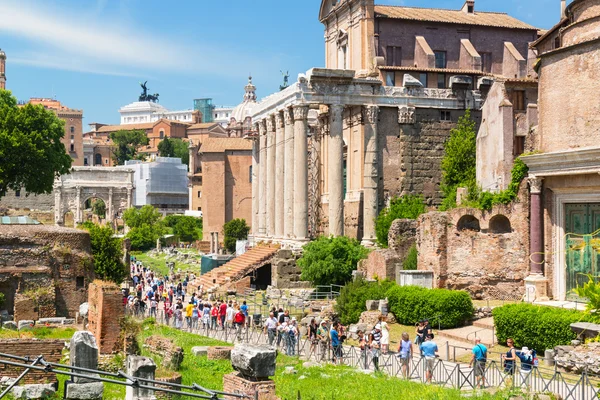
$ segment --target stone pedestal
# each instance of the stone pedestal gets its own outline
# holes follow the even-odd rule
[[[155,380],[156,365],[152,359],[145,357],[130,355],[127,358],[126,372],[130,376],[136,378],[141,378]],[[155,400],[154,391],[152,390],[137,387],[127,386],[125,400]],[[147,386],[153,386],[149,383],[146,383]]]
[[[547,291],[548,281],[542,274],[531,274],[524,280],[525,284],[525,301],[531,303],[538,301],[548,301]]]
[[[267,400],[277,400],[275,386],[275,382],[271,380],[251,381],[246,379],[238,373],[236,372],[223,376],[223,392],[245,395],[250,399]],[[238,397],[224,395],[223,399],[230,400],[238,400]]]

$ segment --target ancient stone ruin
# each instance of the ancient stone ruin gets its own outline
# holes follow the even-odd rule
[[[275,374],[277,352],[275,348],[267,345],[260,345],[238,344],[231,352],[231,363],[236,372],[223,376],[223,391],[247,396],[250,398],[262,400],[273,400],[277,399],[275,392],[275,383],[268,378]],[[223,398],[232,400],[236,398],[230,396],[226,396]]]

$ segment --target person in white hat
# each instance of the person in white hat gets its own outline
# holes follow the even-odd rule
[[[528,386],[529,384],[529,377],[531,373],[533,366],[533,358],[532,353],[529,348],[524,346],[519,353],[518,356],[521,361],[520,375],[524,384]]]
[[[327,326],[327,318],[321,321],[317,330],[317,339],[319,340],[320,348],[320,362],[326,359],[329,346],[329,330]]]

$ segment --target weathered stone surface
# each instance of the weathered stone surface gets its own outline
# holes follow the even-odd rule
[[[54,386],[51,384],[29,384],[27,385],[14,387],[12,390],[12,393],[15,399],[46,399],[52,397],[55,393]]]
[[[74,325],[75,323],[75,319],[69,318],[65,318],[63,321],[63,325]]]
[[[597,338],[600,333],[600,324],[596,324],[585,322],[577,322],[579,323],[574,323],[570,325],[571,329],[577,334],[579,339],[590,338]]]
[[[275,375],[276,361],[277,353],[275,347],[264,345],[256,345],[238,344],[231,352],[231,361],[233,368],[245,376],[252,378],[266,378]]]
[[[561,351],[557,351],[557,355],[562,352],[562,354],[555,357],[555,362],[557,366],[563,368],[569,372],[574,372],[578,374],[586,370],[590,373],[596,374],[600,374],[600,343],[596,342],[593,342],[588,344],[575,347],[570,352],[565,352],[568,348],[568,346],[559,346]]]
[[[128,355],[127,360],[127,374],[132,377],[137,378],[142,378],[154,380],[156,369],[156,365],[151,358],[133,355]],[[146,400],[155,399],[153,391],[146,389],[137,387],[127,386],[126,391],[126,400]]]
[[[191,352],[196,356],[207,356],[209,346],[196,346],[194,347],[192,347]]]
[[[221,360],[225,359],[229,360],[231,357],[231,352],[233,348],[232,347],[214,346],[213,347],[209,347],[207,354],[207,358],[210,360]]]
[[[178,346],[171,340],[154,335],[149,337],[145,341],[145,347],[152,353],[161,356],[162,360],[162,364],[165,368],[176,371],[180,369],[182,363],[184,358],[184,352],[182,348]]]
[[[33,320],[20,320],[22,321],[18,321],[18,329],[21,330],[27,329],[31,329],[34,325],[35,324]]]
[[[102,382],[91,382],[89,383],[72,383],[68,384],[66,391],[66,399],[89,400],[102,400],[104,391],[104,386]]]
[[[41,325],[47,325],[45,324],[52,325],[63,325],[65,318],[63,317],[52,317],[50,318],[42,318],[38,319],[37,323]]]
[[[366,303],[366,310],[369,311],[375,311],[379,309],[379,306],[380,300],[367,300]]]
[[[83,318],[83,317],[87,317],[89,309],[89,303],[87,302],[83,303],[79,306],[79,316]]]
[[[88,331],[76,331],[73,335],[70,341],[70,365],[73,366],[90,369],[97,369],[98,365],[98,347],[94,335]],[[82,383],[95,382],[94,380],[80,377],[73,377],[73,383]],[[89,374],[92,376],[97,377],[100,375],[94,374]]]
[[[18,329],[18,325],[13,321],[6,321],[2,323],[2,327],[5,329],[16,330]]]

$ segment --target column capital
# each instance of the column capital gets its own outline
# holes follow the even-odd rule
[[[285,124],[285,120],[282,112],[280,111],[279,111],[275,113],[275,124],[276,128],[284,128]]]
[[[528,177],[528,181],[530,188],[530,193],[533,194],[540,194],[542,191],[543,178],[532,175]]]
[[[261,136],[266,134],[267,131],[266,120],[263,120],[258,122],[259,133]]]
[[[297,106],[293,106],[293,117],[294,121],[298,121],[305,120],[308,118],[308,114],[309,108],[307,105],[295,105]]]
[[[363,114],[364,122],[371,124],[376,124],[378,120],[379,110],[380,112],[379,106],[373,105],[366,105],[368,106],[363,106],[363,110],[362,108]]]
[[[269,115],[266,119],[266,125],[267,133],[275,131],[275,115],[273,114],[274,115]]]
[[[340,104],[333,104],[329,106],[329,111],[330,117],[333,122],[340,121],[341,121],[342,117],[343,117],[343,113],[345,106]]]
[[[289,125],[293,124],[292,112],[291,109],[287,108],[286,107],[283,111],[283,116],[285,124],[285,125]]]

